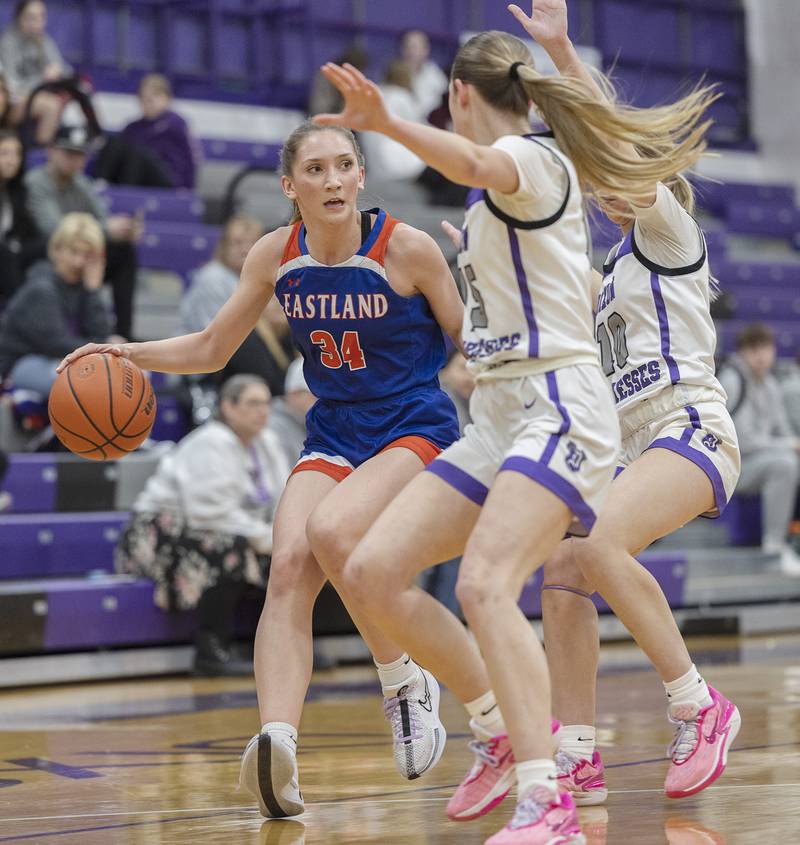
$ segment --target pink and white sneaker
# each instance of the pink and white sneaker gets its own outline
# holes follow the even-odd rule
[[[672,760],[665,782],[665,794],[671,798],[688,797],[704,789],[720,777],[726,766],[728,749],[737,735],[741,725],[741,719],[738,709],[715,689],[708,686],[713,704],[699,711],[695,704],[673,709],[669,718],[677,727],[675,736],[668,752]]]
[[[555,793],[544,787],[539,787],[534,789],[519,801],[513,818],[503,829],[486,841],[485,845],[586,845],[586,841],[579,826],[575,804],[570,794],[562,791]]]
[[[606,801],[608,794],[604,774],[604,767],[599,751],[594,751],[592,759],[588,760],[559,749],[555,758],[558,771],[558,782],[560,787],[567,790],[572,796],[577,806],[588,806],[600,804]]]
[[[475,739],[468,744],[476,759],[472,767],[460,784],[447,805],[447,816],[453,821],[469,821],[489,813],[504,800],[516,782],[515,760],[507,735],[503,734],[484,740]],[[561,727],[559,721],[553,720],[551,724],[551,730],[554,736]]]

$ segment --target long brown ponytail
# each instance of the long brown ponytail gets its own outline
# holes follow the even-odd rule
[[[521,40],[505,32],[489,31],[473,37],[459,51],[452,67],[452,77],[473,85],[487,103],[496,109],[518,115],[527,115],[530,101],[553,132],[559,145],[572,161],[585,191],[599,199],[611,196],[639,203],[646,188],[659,181],[666,183],[689,211],[694,204],[691,184],[680,174],[694,165],[707,148],[705,135],[712,122],[703,117],[709,107],[720,95],[713,87],[699,85],[686,96],[674,103],[654,108],[638,108],[619,103],[611,81],[600,73],[594,74],[608,97],[604,102],[585,81],[569,76],[544,76],[535,69],[529,50]],[[632,145],[639,155],[625,153],[625,145]]]

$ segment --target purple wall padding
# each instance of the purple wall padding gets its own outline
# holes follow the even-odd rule
[[[640,556],[639,562],[656,577],[671,607],[678,608],[683,606],[684,591],[687,568],[687,563],[685,555],[678,553],[667,554],[654,551]],[[543,571],[540,569],[524,588],[520,601],[520,607],[528,618],[541,618],[541,590]],[[608,606],[596,593],[592,599],[600,612],[609,612]]]
[[[53,583],[46,586],[48,610],[46,619],[44,649],[49,650],[169,642],[184,642],[190,640],[195,626],[194,613],[165,613],[153,604],[153,584],[149,581],[110,581]]]
[[[49,512],[54,509],[57,477],[57,467],[53,455],[43,454],[15,454],[10,456],[9,468],[3,486],[13,497],[13,513]],[[0,576],[2,573],[2,564],[0,564]],[[0,528],[0,537],[2,537],[2,528]]]

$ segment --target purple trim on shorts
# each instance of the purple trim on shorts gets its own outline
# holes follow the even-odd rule
[[[477,188],[472,188],[468,193],[465,202],[465,211],[469,210],[471,207],[484,199],[484,193],[483,189]]]
[[[506,225],[509,239],[512,258],[514,265],[524,312],[529,333],[529,341],[528,354],[530,358],[537,358],[539,354],[539,338],[527,277],[522,262],[518,236],[516,230],[510,225]]]
[[[482,506],[489,492],[488,488],[480,482],[458,467],[444,460],[437,458],[426,467],[426,471],[431,472],[453,487],[477,505]]]
[[[541,587],[541,591],[548,590],[553,590],[569,592],[590,600],[592,600],[592,596],[591,594],[574,587],[564,585],[546,584]]]
[[[702,426],[700,418],[699,413],[693,406],[686,405],[684,410],[686,410],[693,428],[698,430],[702,429]]]
[[[615,469],[613,478],[615,479],[625,470],[625,466],[618,465]]]
[[[667,364],[671,380],[673,385],[680,381],[680,375],[678,365],[670,353],[670,334],[668,316],[660,285],[658,273],[651,272],[651,289],[656,309],[659,325],[661,341],[661,352]]]
[[[596,515],[590,506],[586,503],[578,490],[572,484],[548,467],[539,462],[520,456],[511,456],[504,461],[498,472],[513,471],[521,473],[547,489],[563,501],[572,511],[582,524],[586,530],[590,532],[596,520]]]
[[[660,448],[666,449],[682,456],[696,465],[706,474],[712,485],[717,509],[721,515],[728,502],[722,478],[718,470],[707,456],[684,441],[669,437],[656,439],[647,449]],[[686,430],[693,433],[693,429]]]
[[[571,423],[568,412],[565,407],[561,404],[557,384],[556,371],[551,371],[546,373],[549,397],[559,411],[562,421],[559,431],[555,434],[551,435],[540,459],[541,463],[548,465],[556,449],[561,436],[569,430]]]
[[[692,428],[685,428],[680,438],[681,442],[685,443],[689,443],[696,429]]]

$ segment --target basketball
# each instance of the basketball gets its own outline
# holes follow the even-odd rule
[[[121,457],[136,450],[149,435],[156,417],[156,400],[148,377],[129,359],[108,353],[95,353],[80,358],[66,367],[58,376],[50,392],[48,409],[51,425],[60,442],[74,454],[93,460],[109,460]]]

